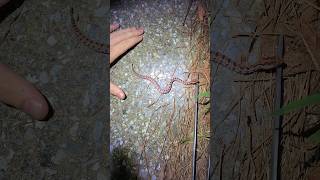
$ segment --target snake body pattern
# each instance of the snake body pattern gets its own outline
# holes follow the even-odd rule
[[[158,91],[162,94],[166,94],[170,92],[173,84],[175,81],[185,85],[192,85],[197,83],[199,82],[195,80],[189,81],[185,81],[180,79],[176,77],[172,77],[169,83],[163,88],[161,88],[161,87],[155,79],[151,77],[146,75],[142,75],[135,71],[133,64],[132,65],[132,70],[136,76],[142,79],[147,80],[153,84]]]
[[[269,71],[275,68],[284,64],[284,62],[278,62],[274,60],[270,61],[265,61],[263,62],[250,65],[245,65],[237,63],[233,61],[228,57],[222,53],[218,51],[214,53],[211,54],[213,55],[212,60],[217,63],[222,65],[231,70],[240,74],[246,75],[261,71]]]
[[[269,71],[275,68],[284,64],[283,62],[278,62],[273,60],[271,61],[266,61],[250,65],[244,65],[233,61],[228,57],[224,54],[219,51],[211,53],[212,61],[225,67],[237,73],[245,75],[251,74],[260,71]],[[90,39],[83,33],[81,31],[78,27],[76,22],[74,18],[73,8],[70,8],[70,12],[71,22],[72,29],[78,40],[83,44],[97,52],[105,54],[109,54],[109,45],[97,42]],[[170,82],[163,88],[158,84],[156,80],[149,76],[139,74],[135,70],[132,63],[132,70],[136,76],[142,79],[150,81],[161,94],[166,94],[170,92],[173,84],[175,81],[185,85],[192,85],[198,83],[198,81],[185,81],[180,79],[176,77],[171,78]]]
[[[97,42],[90,39],[83,33],[81,31],[78,27],[74,18],[73,8],[70,8],[71,24],[72,29],[77,38],[81,43],[94,50],[97,52],[105,54],[109,54],[109,45]]]

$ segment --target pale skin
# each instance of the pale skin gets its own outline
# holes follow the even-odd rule
[[[4,5],[11,0],[0,0],[0,7]]]
[[[110,33],[111,31],[110,38],[110,64],[129,49],[135,45],[142,41],[143,37],[144,30],[141,28],[133,28],[123,29],[118,31],[114,31],[119,28],[119,24],[114,24],[110,26]],[[110,93],[120,99],[125,99],[126,95],[123,90],[114,84],[114,83],[110,82]]]
[[[7,104],[16,108],[30,115],[33,119],[38,120],[43,120],[47,118],[49,111],[49,105],[45,98],[35,86],[5,65],[0,63],[0,102]],[[143,39],[143,29],[131,28],[115,31],[120,25],[114,24],[110,26],[110,32],[112,32],[110,35],[110,63],[111,63],[133,46],[138,43]],[[111,82],[110,83],[110,93],[120,99],[125,99],[126,96],[123,90]],[[10,0],[0,0],[0,7],[5,4]]]
[[[5,65],[0,63],[0,101],[16,108],[29,114],[33,119],[42,120],[46,119],[46,118],[49,113],[49,106],[46,100],[38,90],[29,82],[16,73]],[[10,1],[8,0],[0,0],[0,7],[4,5]]]

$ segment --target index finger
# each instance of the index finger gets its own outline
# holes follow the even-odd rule
[[[114,24],[110,25],[110,33],[114,31],[120,27],[120,25],[116,23],[112,23]]]
[[[132,27],[134,28],[130,28],[124,29],[114,32],[110,34],[110,45],[112,46],[123,41],[131,38],[140,36],[144,33],[144,29],[142,28],[138,28]]]
[[[29,82],[20,76],[10,69],[5,65],[0,63],[0,101],[15,107],[25,112],[30,115],[35,119],[39,120],[43,120],[47,115],[49,111],[49,107],[47,102],[38,90]]]
[[[110,46],[110,63],[111,63],[122,54],[124,53],[132,47],[137,44],[143,40],[143,36],[142,35],[140,36],[136,36],[126,40],[122,41],[119,43],[113,46]]]

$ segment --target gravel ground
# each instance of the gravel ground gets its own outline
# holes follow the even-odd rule
[[[111,80],[119,85],[124,89],[128,96],[127,100],[121,101],[114,98],[111,99],[111,150],[116,147],[129,147],[139,163],[141,167],[139,173],[141,177],[146,177],[146,161],[150,169],[156,170],[152,174],[161,169],[160,164],[160,159],[157,158],[161,152],[161,148],[165,131],[166,121],[169,117],[175,103],[177,109],[181,109],[186,102],[185,89],[195,88],[192,86],[185,86],[178,83],[174,83],[170,93],[161,95],[151,83],[135,76],[132,71],[131,64],[134,64],[136,71],[142,74],[151,76],[157,80],[162,88],[165,86],[173,75],[182,79],[187,79],[187,74],[185,73],[190,62],[190,54],[188,50],[190,46],[188,35],[185,33],[188,27],[182,25],[187,12],[188,2],[180,0],[172,1],[158,1],[154,0],[148,1],[139,0],[137,1],[119,1],[111,5],[111,22],[116,22],[121,24],[122,28],[132,27],[133,26],[145,28],[144,40],[111,68]],[[180,114],[174,117],[174,126],[179,126]],[[142,155],[143,149],[146,149],[146,154]],[[141,157],[149,157],[148,161]]]
[[[6,64],[18,73],[33,83],[50,101],[55,111],[54,116],[47,122],[35,122],[23,113],[4,105],[0,103],[0,179],[107,179],[107,141],[105,104],[107,95],[106,90],[106,76],[105,67],[109,66],[103,55],[90,50],[75,40],[70,30],[70,22],[69,7],[74,7],[76,14],[79,14],[79,27],[91,38],[105,43],[106,17],[109,9],[106,3],[98,0],[91,3],[73,4],[73,1],[64,1],[60,0],[50,1],[41,1],[32,0],[26,1],[0,24],[0,62]],[[2,39],[7,32],[9,32],[7,37]],[[15,17],[20,13],[19,17],[14,21]]]

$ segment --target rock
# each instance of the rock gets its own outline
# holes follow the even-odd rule
[[[65,58],[62,60],[62,64],[65,64],[69,62],[70,60],[71,62],[71,58]]]
[[[63,161],[67,156],[67,155],[64,150],[60,150],[62,149],[58,150],[55,156],[51,158],[52,162],[56,164],[60,164],[62,161],[63,163]]]
[[[37,83],[39,81],[37,77],[30,74],[29,74],[25,77],[26,79],[26,80],[30,81],[32,83]]]
[[[57,173],[57,170],[51,169],[47,168],[49,169],[46,169],[46,173],[47,172],[49,176],[51,176]]]
[[[79,127],[79,122],[75,122],[73,126],[70,128],[69,132],[72,138],[75,139],[77,136],[78,131]]]
[[[58,78],[59,74],[63,68],[61,65],[55,65],[51,68],[50,73],[50,74],[52,78],[52,82],[56,82]]]
[[[39,129],[41,129],[45,126],[47,122],[37,121],[35,123],[35,127]]]
[[[49,82],[49,77],[47,72],[41,72],[40,75],[39,79],[41,83],[46,84]]]
[[[32,128],[28,128],[25,133],[24,138],[27,140],[31,140],[35,138],[34,130]]]
[[[54,22],[60,22],[61,20],[61,15],[57,10],[57,12],[53,14],[50,16],[50,20]]]
[[[8,163],[6,159],[2,157],[0,157],[0,170],[6,170],[7,169],[7,165]]]
[[[54,46],[57,42],[57,41],[53,35],[52,35],[47,39],[47,42],[50,46]]]
[[[100,167],[100,163],[98,162],[94,164],[91,169],[95,171],[97,171]]]

